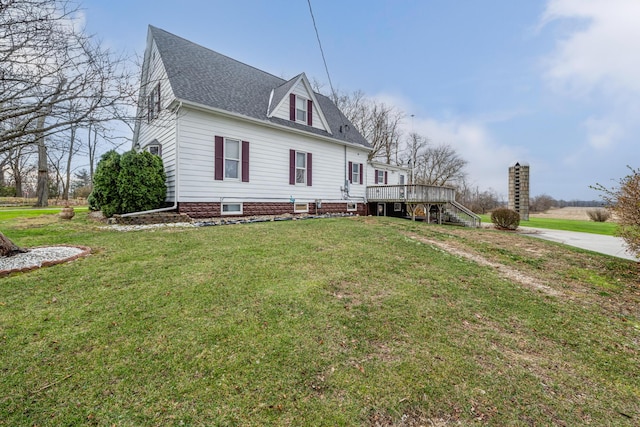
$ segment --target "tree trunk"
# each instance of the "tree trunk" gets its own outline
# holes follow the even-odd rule
[[[70,130],[70,142],[69,151],[67,159],[66,170],[66,175],[65,180],[63,184],[63,189],[64,187],[62,198],[67,204],[69,200],[69,194],[71,174],[72,159],[74,152],[74,148],[76,131],[76,127],[72,126]]]
[[[38,148],[38,174],[36,194],[37,198],[36,207],[44,207],[48,206],[48,174],[47,155],[44,135],[40,133],[37,140]],[[45,120],[45,115],[41,115],[38,119],[36,126],[40,129],[44,128]]]
[[[29,250],[16,246],[10,239],[8,239],[5,235],[0,232],[0,256],[8,257],[15,255],[19,253],[25,253]]]
[[[43,137],[38,144],[38,170],[37,191],[36,189],[37,198],[36,207],[44,207],[48,206],[48,170],[46,148]]]

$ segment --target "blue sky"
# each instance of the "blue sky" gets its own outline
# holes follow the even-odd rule
[[[628,173],[627,165],[640,168],[640,1],[634,0],[388,0],[312,0],[313,9],[334,87],[343,91],[360,90],[405,112],[404,130],[407,134],[413,130],[429,138],[433,144],[450,143],[468,162],[469,182],[482,191],[491,188],[506,199],[508,167],[516,161],[530,163],[531,195],[547,194],[557,199],[599,199],[598,193],[588,187],[598,182],[609,186]],[[150,24],[286,79],[302,72],[327,84],[326,76],[306,0],[165,1],[161,0],[83,0],[84,18],[88,30],[113,49],[143,55],[148,24]]]

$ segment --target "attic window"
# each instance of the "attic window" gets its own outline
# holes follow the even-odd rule
[[[308,104],[308,100],[304,98],[297,96],[296,99],[296,121],[300,122],[307,123],[307,116],[308,112],[307,108]]]

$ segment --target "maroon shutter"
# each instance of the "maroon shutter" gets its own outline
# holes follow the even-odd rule
[[[360,180],[359,184],[363,184],[363,164],[361,163],[359,167],[359,172],[360,170],[359,176],[359,180]]]
[[[312,186],[312,153],[307,153],[307,186]]]
[[[295,150],[290,149],[290,158],[289,179],[289,184],[291,185],[295,185],[296,181],[296,167],[295,163],[296,159],[296,154]]]
[[[308,100],[307,105],[307,111],[308,109],[307,116],[307,124],[310,126],[314,125],[313,124],[313,102],[310,100]]]
[[[374,172],[374,183],[377,184],[379,183],[378,178],[378,171],[377,168]]]
[[[291,93],[290,96],[290,119],[291,121],[295,121],[296,119],[296,98],[295,94]]]
[[[215,159],[214,168],[215,180],[223,180],[224,174],[224,141],[222,136],[215,136],[215,155],[214,153]]]
[[[388,171],[385,171],[384,174],[384,184],[387,185],[388,183]]]
[[[350,183],[354,182],[352,181],[353,163],[350,161],[348,164],[348,179]]]
[[[241,155],[242,167],[242,182],[249,182],[249,141],[242,141],[242,151]]]

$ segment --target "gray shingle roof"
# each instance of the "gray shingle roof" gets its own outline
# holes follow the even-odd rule
[[[281,100],[290,88],[285,80],[206,48],[153,26],[149,26],[149,30],[155,42],[168,75],[169,82],[177,99],[239,114],[259,120],[266,121],[355,144],[370,147],[368,143],[329,98],[317,93],[315,95],[328,123],[332,133],[286,120],[267,116],[271,91],[277,91]],[[277,102],[275,92],[273,102]]]

